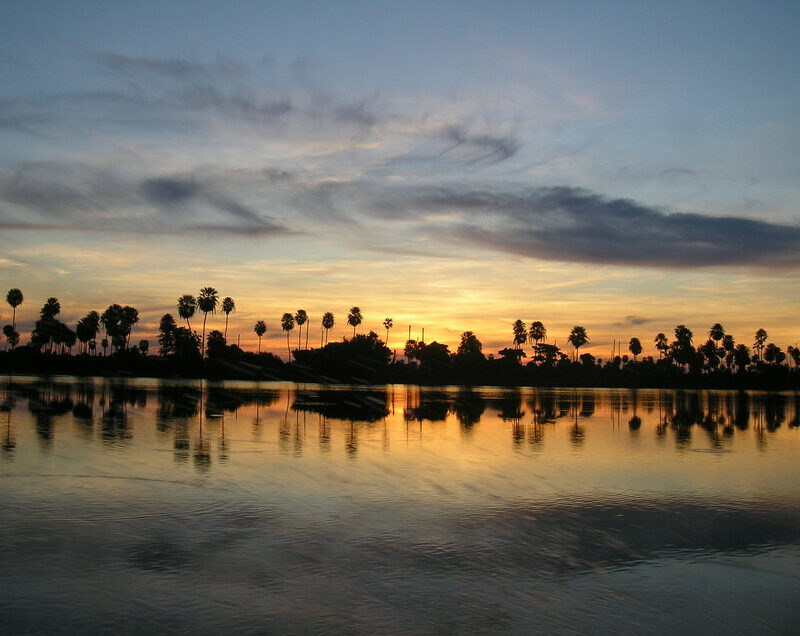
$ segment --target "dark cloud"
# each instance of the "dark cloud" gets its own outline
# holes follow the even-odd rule
[[[654,322],[654,319],[633,315],[629,315],[624,317],[624,319],[614,324],[615,327],[635,327]]]
[[[182,203],[192,198],[198,194],[199,190],[199,186],[194,182],[180,179],[160,178],[148,179],[142,182],[142,190],[145,196],[156,204],[167,205]]]
[[[516,138],[508,136],[500,136],[488,134],[473,134],[464,125],[450,125],[441,130],[441,137],[451,145],[442,155],[458,150],[464,150],[468,161],[477,163],[478,162],[497,163],[511,158],[519,151],[521,144]]]
[[[421,218],[432,213],[447,214],[456,218],[440,225],[436,234],[465,245],[548,260],[677,268],[746,265],[795,268],[800,266],[800,227],[736,217],[716,217],[685,213],[671,213],[626,199],[612,199],[583,189],[571,187],[548,187],[520,190],[514,188],[481,190],[441,187],[385,195],[384,200],[373,200],[371,213],[382,218]]]
[[[11,175],[0,178],[0,227],[9,230],[35,230],[123,231],[141,233],[174,233],[195,232],[267,236],[290,233],[287,228],[253,209],[228,192],[223,184],[213,183],[206,177],[186,177],[160,176],[141,180],[133,179],[109,170],[81,164],[35,163],[22,165]]]

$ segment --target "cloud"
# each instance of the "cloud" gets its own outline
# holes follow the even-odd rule
[[[426,224],[426,231],[446,242],[546,260],[653,267],[682,268],[747,265],[780,268],[800,268],[800,227],[736,217],[716,217],[690,213],[672,213],[626,199],[612,199],[584,189],[564,186],[522,189],[514,187],[476,189],[443,186],[391,192],[370,201],[371,214],[381,218],[428,219],[440,216],[446,219],[437,224]]]
[[[633,315],[628,315],[621,321],[614,323],[613,326],[622,328],[627,327],[635,327],[654,322],[654,319]]]
[[[521,144],[519,140],[509,136],[500,136],[485,134],[471,134],[464,125],[451,125],[445,127],[441,132],[443,139],[452,144],[442,155],[463,149],[467,154],[467,161],[474,163],[482,162],[495,163],[500,162],[512,157],[519,151]]]
[[[9,230],[36,230],[124,231],[142,233],[202,233],[271,236],[288,234],[291,230],[242,202],[207,175],[189,176],[159,176],[141,179],[110,169],[75,163],[40,162],[20,165],[14,173],[0,178],[0,227]]]
[[[210,64],[179,58],[160,58],[144,56],[134,57],[108,52],[96,56],[98,61],[104,66],[118,73],[128,75],[154,75],[177,79],[204,77],[217,74],[232,74],[239,75],[243,73],[244,68],[239,62],[219,57],[214,63]]]

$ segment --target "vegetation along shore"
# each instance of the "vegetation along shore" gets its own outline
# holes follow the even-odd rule
[[[188,293],[177,298],[176,315],[165,313],[159,321],[157,348],[144,338],[136,342],[131,336],[140,314],[136,308],[112,303],[104,312],[90,311],[72,327],[59,320],[60,304],[56,297],[46,298],[26,344],[17,328],[17,311],[24,301],[24,293],[14,287],[5,296],[11,311],[11,322],[3,327],[4,345],[0,355],[0,373],[94,375],[281,380],[304,382],[564,386],[667,387],[765,389],[800,389],[800,348],[789,346],[784,350],[769,341],[765,329],[755,330],[752,345],[737,343],[719,322],[711,326],[698,345],[693,332],[683,325],[676,326],[672,335],[656,333],[653,342],[659,356],[642,356],[643,343],[634,336],[627,342],[627,352],[602,358],[580,351],[591,342],[587,328],[576,324],[567,337],[570,348],[565,352],[549,341],[546,327],[540,320],[527,324],[519,319],[510,325],[510,346],[487,354],[475,332],[464,331],[454,352],[446,344],[408,339],[400,350],[387,347],[394,320],[388,317],[383,321],[385,338],[373,331],[358,333],[363,317],[360,307],[351,307],[346,320],[353,333],[336,342],[328,338],[337,318],[330,311],[322,314],[317,332],[309,346],[312,319],[305,310],[283,313],[279,322],[286,336],[287,363],[274,353],[261,350],[261,339],[268,327],[265,320],[257,320],[252,328],[259,339],[257,351],[247,351],[228,341],[228,319],[237,306],[231,297],[220,298],[214,287],[204,287],[196,297]],[[207,329],[209,315],[220,311],[226,317],[221,329]]]

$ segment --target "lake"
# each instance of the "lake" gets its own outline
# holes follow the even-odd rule
[[[800,622],[800,394],[648,390],[350,387],[274,383],[7,377],[0,379],[0,630],[5,633],[465,633],[574,633],[592,631],[635,633],[791,633]]]

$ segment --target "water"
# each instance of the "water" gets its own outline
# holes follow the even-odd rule
[[[571,633],[593,631],[636,633],[789,633],[797,629],[800,573],[799,396],[795,394],[603,390],[424,389],[404,386],[364,389],[309,385],[55,378],[47,381],[6,377],[0,384],[0,625],[4,633],[264,633]]]

